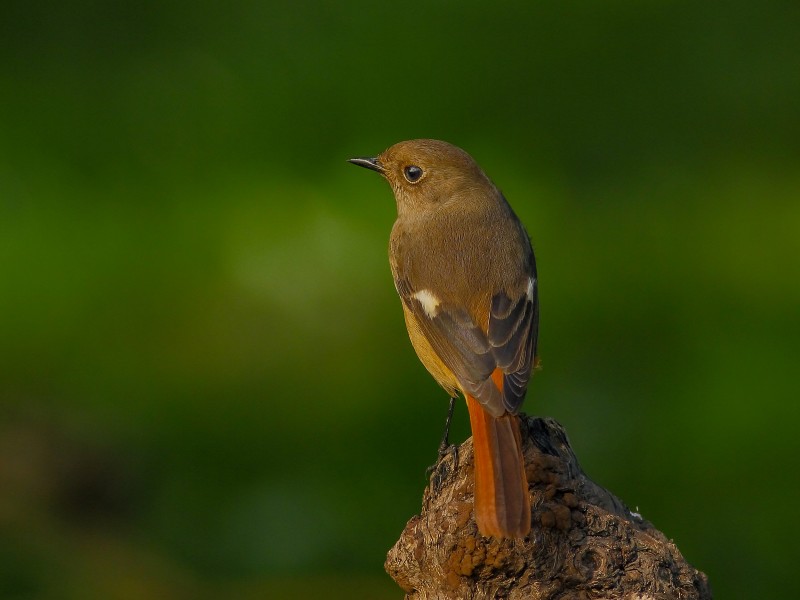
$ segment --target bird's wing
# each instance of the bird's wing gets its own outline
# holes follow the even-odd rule
[[[538,294],[536,277],[532,275],[529,279],[526,291],[514,300],[503,292],[494,295],[491,301],[487,339],[498,368],[503,372],[503,402],[505,409],[512,413],[517,413],[524,399],[536,355],[539,317]]]
[[[535,282],[515,302],[502,292],[492,297],[487,335],[465,308],[440,301],[431,290],[415,290],[407,279],[397,277],[395,281],[396,288],[407,309],[411,312],[425,337],[443,363],[453,372],[463,391],[475,397],[493,416],[500,416],[507,411],[516,413],[523,400],[530,374],[538,324],[538,306],[535,300]],[[501,393],[490,377],[497,367],[504,373],[504,388]]]

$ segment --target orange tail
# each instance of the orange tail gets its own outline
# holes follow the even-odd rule
[[[523,538],[529,533],[531,516],[530,502],[522,452],[518,417],[509,414],[499,418],[493,417],[483,409],[476,399],[467,394],[466,398],[470,417],[474,449],[475,481],[474,511],[478,529],[481,535],[499,538]]]

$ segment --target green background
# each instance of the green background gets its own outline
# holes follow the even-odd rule
[[[524,410],[563,422],[586,471],[673,538],[688,560],[707,573],[718,598],[784,597],[794,585],[798,501],[800,318],[800,4],[793,1],[733,2],[645,1],[390,4],[375,2],[5,2],[0,13],[0,598],[401,598],[401,592],[381,570],[385,554],[420,504],[426,466],[434,461],[447,399],[419,364],[408,342],[387,264],[386,243],[396,207],[381,178],[345,163],[349,156],[376,154],[396,141],[417,137],[443,138],[469,151],[504,191],[533,238],[540,269],[542,369],[534,381]],[[468,436],[466,412],[459,403],[454,438]]]

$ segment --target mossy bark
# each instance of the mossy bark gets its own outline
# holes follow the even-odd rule
[[[608,491],[589,479],[580,467],[562,427],[554,420],[522,416],[523,449],[532,505],[532,531],[526,539],[501,540],[479,536],[472,516],[473,464],[471,439],[440,459],[432,472],[430,484],[424,491],[422,514],[412,518],[388,555],[385,568],[411,600],[444,599],[627,599],[650,600],[673,598],[707,600],[712,597],[706,576],[686,562],[674,543]]]

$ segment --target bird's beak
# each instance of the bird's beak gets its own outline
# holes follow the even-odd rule
[[[384,168],[381,164],[377,158],[364,157],[349,158],[347,162],[372,170],[384,175]]]

